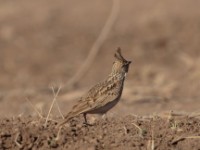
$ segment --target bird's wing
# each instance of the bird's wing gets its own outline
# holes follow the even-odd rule
[[[86,103],[85,108],[86,109],[83,109],[81,113],[82,113],[94,110],[104,106],[108,103],[114,100],[119,97],[120,97],[121,93],[121,92],[117,91],[121,89],[116,88],[117,86],[117,84],[113,82],[111,84],[110,82],[108,86],[107,83],[105,86],[101,84],[100,86],[99,84],[100,88],[97,88],[91,89],[90,93],[89,93],[87,98],[80,102],[81,103]],[[97,90],[95,92],[95,89],[99,89]]]

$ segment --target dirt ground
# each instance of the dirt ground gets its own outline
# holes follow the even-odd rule
[[[77,118],[71,121],[69,126],[63,128],[58,136],[58,129],[55,128],[56,124],[55,122],[51,121],[48,122],[47,127],[44,127],[44,121],[37,118],[30,117],[26,118],[19,117],[13,118],[9,118],[2,120],[0,125],[2,130],[1,134],[1,138],[0,149],[70,149],[87,149],[91,150],[100,149],[135,149],[139,150],[158,149],[174,149],[189,150],[187,149],[195,150],[199,149],[200,145],[199,139],[194,137],[200,135],[199,126],[199,120],[191,118],[185,117],[177,119],[170,119],[166,120],[159,117],[154,116],[153,118],[145,118],[129,116],[121,118],[112,118],[98,121],[92,126],[85,126],[81,121],[80,123],[81,118]]]
[[[99,1],[87,0],[83,1],[79,0],[74,1],[58,0],[13,1],[9,0],[5,1],[1,0],[0,5],[0,149],[97,149],[178,149],[200,149],[200,126],[199,121],[200,109],[200,52],[199,48],[200,38],[200,2],[193,0],[150,0],[146,1],[132,0],[121,1],[117,19],[101,47],[97,56],[87,72],[72,89],[68,90],[64,88],[66,84],[80,68],[100,33],[112,8],[112,1],[103,0]],[[50,115],[51,120],[45,128],[45,119],[47,115],[54,96],[51,88],[62,86],[61,91],[58,95],[57,102],[62,113],[66,114],[81,95],[98,82],[104,79],[110,73],[113,61],[113,54],[118,46],[121,46],[124,57],[133,62],[130,67],[121,100],[118,105],[109,112],[106,118],[96,117],[94,126],[86,126],[82,124],[82,116],[75,118],[66,126],[62,129],[58,138],[56,124],[62,118],[55,104]],[[90,116],[91,121],[94,116]]]

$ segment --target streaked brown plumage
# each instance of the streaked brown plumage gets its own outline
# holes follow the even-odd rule
[[[123,89],[124,82],[127,71],[128,72],[130,61],[125,60],[121,54],[121,51],[119,47],[114,55],[116,60],[113,64],[112,70],[110,75],[109,75],[107,79],[102,82],[99,83],[90,89],[87,94],[80,98],[78,102],[72,109],[65,117],[64,121],[57,126],[61,126],[67,122],[74,117],[80,114],[83,114],[86,124],[87,122],[86,115],[89,114],[104,114],[113,107],[115,106],[120,99]]]

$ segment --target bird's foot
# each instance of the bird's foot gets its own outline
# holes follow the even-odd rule
[[[83,125],[86,126],[92,126],[94,125],[87,122],[84,122]]]

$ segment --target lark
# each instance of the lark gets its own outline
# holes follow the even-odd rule
[[[112,70],[108,77],[102,82],[99,83],[94,86],[82,97],[80,99],[78,102],[72,109],[65,117],[64,121],[57,125],[60,127],[66,123],[71,119],[81,114],[83,114],[84,119],[86,124],[88,124],[86,116],[88,114],[102,114],[102,115],[106,113],[118,103],[122,94],[124,83],[125,77],[128,72],[131,61],[128,61],[122,56],[120,47],[119,49],[118,47],[115,54],[114,53],[115,60],[113,64]]]

